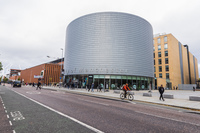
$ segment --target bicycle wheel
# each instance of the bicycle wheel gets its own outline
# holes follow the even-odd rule
[[[134,98],[135,97],[131,94],[129,94],[128,98],[131,102]]]
[[[120,96],[121,99],[124,100],[124,93],[121,93]]]

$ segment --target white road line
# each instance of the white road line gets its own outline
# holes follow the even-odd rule
[[[0,95],[0,99],[3,104],[3,102],[2,97]]]
[[[146,115],[155,117],[165,119],[174,121],[184,123],[193,125],[198,126],[200,126],[199,124],[188,122],[175,119],[171,118],[163,117],[164,116],[159,116],[155,115],[142,112],[136,111],[134,112],[144,114]]]
[[[14,129],[13,132],[14,133],[16,133]]]
[[[104,133],[104,132],[99,130],[95,128],[80,121],[67,115],[56,110],[50,107],[43,104],[32,99],[28,97],[13,90],[11,90],[18,94],[36,103],[48,109],[61,115],[74,121],[75,122],[80,124],[97,133]]]
[[[5,113],[7,113],[7,110],[5,110]]]
[[[30,92],[29,91],[25,93],[32,94],[41,94],[41,92],[34,91]]]
[[[53,91],[50,92],[52,93],[56,93],[61,94],[65,94],[65,92]]]
[[[9,115],[7,115],[8,120],[9,119]]]
[[[109,106],[109,104],[101,103],[92,101],[79,98],[78,99],[80,100],[93,103],[102,105]]]
[[[4,108],[5,109],[6,109],[5,105]]]
[[[129,103],[133,104],[137,104],[134,102],[129,102]]]
[[[10,121],[9,122],[9,123],[12,127],[12,122]]]

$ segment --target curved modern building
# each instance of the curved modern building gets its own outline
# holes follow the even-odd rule
[[[152,81],[154,76],[153,55],[153,32],[151,24],[149,22],[142,18],[131,14],[115,12],[102,12],[100,13],[95,13],[83,16],[76,19],[69,24],[67,28],[66,35],[65,60],[64,68],[65,70],[65,77],[66,83],[76,87],[85,87],[94,83],[94,88],[98,88],[100,86],[106,89],[116,89],[118,88],[127,82],[131,88],[138,89],[148,89],[149,85]]]

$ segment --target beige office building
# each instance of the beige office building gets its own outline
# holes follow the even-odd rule
[[[189,50],[188,45],[183,45],[171,34],[158,34],[154,36],[154,68],[155,86],[156,88],[160,86],[161,84],[165,87],[171,89],[175,89],[178,84],[195,84],[199,77],[198,70],[198,62],[196,57],[189,52]]]

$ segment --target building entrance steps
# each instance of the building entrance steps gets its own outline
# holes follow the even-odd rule
[[[190,101],[189,98],[191,96],[200,96],[200,91],[196,91],[180,90],[165,90],[164,94],[169,95],[173,95],[173,98],[175,99],[165,99],[165,101],[160,101],[159,98],[160,94],[159,94],[158,90],[152,90],[151,93],[152,97],[147,97],[142,95],[145,93],[149,93],[148,90],[142,90],[138,91],[133,91],[134,93],[134,100],[139,101],[147,102],[152,103],[165,105],[170,106],[178,107],[188,109],[197,110],[195,111],[200,111],[200,102],[198,101]],[[59,91],[64,91],[73,93],[77,93],[87,95],[93,96],[106,98],[118,100],[121,100],[120,97],[119,93],[115,93],[117,92],[114,90],[110,90],[107,92],[103,92],[103,89],[102,92],[97,92],[97,89],[94,89],[94,92],[89,91],[84,88],[78,88],[73,89],[69,88],[61,88],[57,87],[57,88],[45,86],[44,85],[43,89],[49,89]],[[120,92],[123,90],[118,90],[118,92]]]

